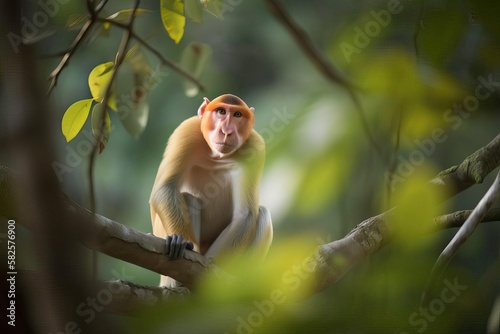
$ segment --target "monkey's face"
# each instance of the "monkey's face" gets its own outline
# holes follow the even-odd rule
[[[232,154],[240,148],[243,143],[247,140],[253,125],[252,120],[241,110],[227,106],[218,105],[216,109],[205,114],[202,119],[202,124],[206,122],[206,133],[204,133],[205,139],[215,154],[221,156],[227,156]]]
[[[254,121],[253,114],[253,108],[248,108],[244,103],[236,105],[227,103],[222,103],[219,97],[212,102],[205,100],[204,105],[200,106],[202,122],[201,128],[205,139],[214,154],[220,157],[226,157],[237,151],[245,142],[248,138],[253,128]]]

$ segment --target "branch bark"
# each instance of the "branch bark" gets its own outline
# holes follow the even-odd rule
[[[437,188],[447,188],[450,198],[474,185],[483,182],[484,178],[492,171],[500,165],[500,134],[498,134],[492,141],[469,156],[460,164],[447,169],[439,173],[435,178],[430,181],[431,185]]]

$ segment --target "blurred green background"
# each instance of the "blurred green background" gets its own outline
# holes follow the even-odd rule
[[[250,326],[252,332],[425,333],[483,333],[495,299],[499,294],[499,228],[495,223],[481,225],[451,263],[445,276],[452,282],[456,279],[468,288],[431,318],[412,318],[433,262],[457,230],[448,230],[417,238],[415,228],[424,217],[474,207],[493,181],[493,172],[481,185],[475,186],[434,210],[431,202],[439,200],[418,192],[418,186],[442,170],[457,164],[496,136],[500,128],[500,33],[498,1],[424,1],[282,1],[288,12],[307,33],[318,48],[356,86],[370,131],[385,155],[385,162],[370,143],[353,103],[345,89],[326,80],[269,10],[264,1],[225,1],[227,8],[221,21],[205,12],[202,24],[187,20],[184,38],[177,45],[169,38],[161,23],[158,1],[143,0],[140,7],[152,10],[137,17],[135,30],[169,59],[179,63],[182,52],[190,42],[197,41],[210,45],[214,53],[199,79],[207,89],[193,98],[185,96],[181,77],[165,67],[160,68],[162,82],[149,93],[150,111],[147,127],[138,140],[127,133],[115,115],[111,115],[113,128],[106,150],[98,157],[95,167],[96,212],[147,234],[151,231],[149,195],[168,137],[181,121],[195,114],[205,95],[210,99],[227,92],[238,95],[256,109],[256,128],[267,142],[267,160],[260,191],[260,202],[269,208],[273,217],[275,241],[269,253],[297,255],[292,249],[304,245],[304,249],[341,238],[360,222],[388,209],[392,199],[389,189],[399,190],[412,205],[404,220],[403,231],[394,242],[324,292],[290,306],[277,307],[259,326]],[[75,101],[89,97],[87,76],[96,65],[113,60],[123,31],[111,27],[109,34],[81,47],[64,70],[50,98],[54,141],[58,151],[58,161],[67,164],[73,151],[80,152],[89,144],[83,132],[67,144],[60,129],[63,112]],[[141,326],[152,332],[238,332],[238,320],[230,320],[231,327],[223,327],[216,319],[237,319],[250,313],[223,303],[217,308],[207,308],[207,300],[182,306],[176,305],[167,313],[131,320],[116,317],[122,331],[131,322],[135,332]],[[64,29],[69,17],[86,12],[84,2],[72,1],[62,6],[50,25],[56,32],[36,44],[40,55],[62,50],[70,44],[77,32]],[[157,285],[159,280],[158,274],[100,254],[99,275],[101,279],[123,278],[140,284]],[[86,157],[62,177],[61,187],[76,203],[89,207],[86,177],[87,161]],[[41,77],[47,77],[61,59],[55,57],[38,61]],[[110,0],[105,10],[109,14],[128,7],[128,2]],[[477,89],[486,80],[492,82],[487,98],[477,100]],[[159,60],[146,51],[151,67],[156,68]],[[391,185],[387,176],[392,167],[397,177]],[[29,8],[34,12],[40,9],[34,0]],[[90,132],[89,120],[82,131]],[[251,332],[242,326],[240,332]]]

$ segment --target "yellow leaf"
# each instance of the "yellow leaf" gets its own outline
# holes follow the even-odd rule
[[[161,0],[161,14],[162,22],[169,36],[173,39],[176,44],[178,44],[182,37],[184,32],[185,23],[186,19],[184,15],[184,3],[180,0]]]
[[[62,132],[65,137],[67,142],[71,141],[80,131],[88,117],[90,109],[93,99],[84,99],[86,100],[81,100],[74,103],[67,109],[62,119]]]
[[[98,102],[102,102],[108,86],[110,80],[113,74],[114,68],[113,70],[114,62],[107,62],[96,66],[90,73],[88,78],[88,82],[91,93],[93,98]],[[109,103],[111,103],[111,98],[109,98]]]

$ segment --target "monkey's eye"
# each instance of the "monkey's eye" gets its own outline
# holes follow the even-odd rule
[[[225,115],[226,114],[226,110],[223,108],[220,108],[216,109],[216,112],[221,115]]]
[[[233,115],[234,117],[239,118],[243,116],[241,112],[240,111],[236,111]]]

